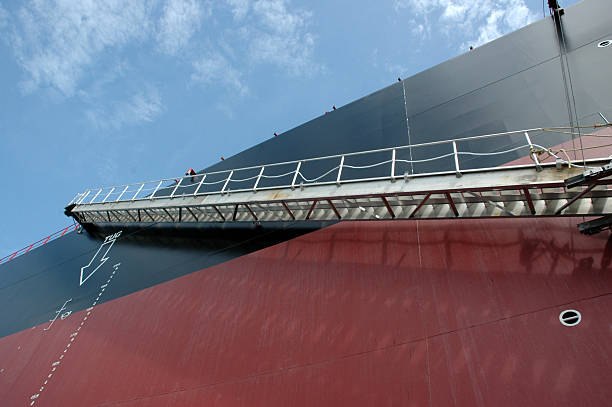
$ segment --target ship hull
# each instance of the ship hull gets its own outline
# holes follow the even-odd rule
[[[9,405],[22,405],[34,395],[39,405],[201,406],[370,405],[507,405],[544,406],[606,405],[612,394],[607,378],[612,374],[608,309],[612,307],[612,242],[607,236],[585,237],[576,231],[576,219],[513,219],[370,222],[341,223],[75,313],[51,325],[45,323],[0,339],[3,372],[0,392]],[[130,270],[122,265],[99,270],[108,291],[128,280]],[[558,317],[563,309],[578,309],[583,321],[575,327],[562,326]],[[123,263],[118,252],[109,262]]]

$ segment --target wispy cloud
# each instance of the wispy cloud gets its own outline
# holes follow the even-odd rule
[[[250,67],[257,65],[272,65],[292,76],[310,75],[321,69],[320,65],[314,62],[313,56],[315,43],[313,34],[309,30],[311,13],[301,10],[290,10],[287,0],[225,0],[234,18],[233,35],[223,36],[203,55],[194,62],[191,78],[193,82],[208,86],[219,84],[224,86],[236,95],[242,97],[250,94],[244,78]],[[240,58],[246,59],[248,63],[239,64],[234,61]]]
[[[234,91],[240,96],[245,96],[248,92],[248,87],[242,81],[242,75],[237,69],[233,68],[229,60],[219,53],[213,52],[206,55],[193,63],[193,71],[191,78],[193,82],[205,85],[221,84]]]
[[[25,72],[20,87],[27,94],[43,89],[60,96],[59,100],[77,97],[82,101],[89,120],[99,128],[113,128],[150,121],[164,109],[159,92],[149,90],[127,96],[118,83],[126,81],[152,82],[150,78],[139,78],[137,62],[129,68],[118,61],[134,62],[132,50],[137,47],[148,65],[162,54],[176,58],[177,65],[192,70],[186,81],[207,86],[221,84],[229,95],[243,97],[249,94],[248,78],[255,66],[268,65],[290,76],[309,76],[324,69],[314,59],[315,39],[311,29],[312,12],[292,6],[291,0],[226,0],[220,3],[209,0],[119,0],[71,2],[62,0],[28,0],[22,5],[16,5],[11,15],[0,6],[0,27],[5,26],[18,63]],[[126,95],[123,103],[119,101],[117,93]],[[105,68],[117,64],[117,70]],[[120,108],[131,114],[121,113]],[[112,94],[106,88],[115,90]]]
[[[242,21],[246,16],[249,10],[250,6],[250,0],[226,0],[228,5],[231,7],[231,11],[236,21]]]
[[[315,42],[314,36],[309,30],[311,13],[303,10],[295,10],[289,11],[287,2],[283,0],[259,0],[253,3],[252,8],[256,23],[248,28],[248,34],[251,39],[250,46],[250,54],[251,60],[257,63],[263,63],[275,65],[283,69],[291,75],[310,75],[320,70],[321,66],[313,61],[313,55]]]
[[[140,122],[150,122],[159,114],[163,111],[161,96],[158,89],[154,87],[148,87],[147,89],[136,94],[127,101],[123,101],[118,104],[115,117],[119,123],[123,123],[132,124]]]
[[[127,125],[134,125],[146,122],[151,122],[160,114],[164,111],[161,95],[158,89],[149,85],[145,87],[145,89],[137,92],[126,100],[120,100],[112,103],[110,109],[103,106],[93,107],[86,110],[86,115],[92,124],[99,129],[104,130],[111,128],[117,130]]]
[[[4,29],[8,24],[8,18],[9,20],[8,12],[3,8],[1,4],[0,5],[0,29]]]
[[[461,33],[461,38],[470,38],[470,40],[457,45],[464,48],[470,45],[478,46],[495,39],[506,33],[522,27],[534,21],[537,17],[527,6],[523,0],[395,0],[394,5],[397,12],[409,12],[413,17],[413,34],[422,38],[428,38],[433,28],[443,32],[449,36],[457,37],[457,30]]]
[[[40,0],[32,0],[18,11],[18,22],[15,26],[13,42],[18,61],[28,75],[22,84],[24,91],[32,91],[41,86],[52,86],[66,96],[72,96],[87,67],[94,63],[101,53],[110,48],[121,48],[128,44],[144,40],[150,29],[149,8],[145,0],[134,0],[127,3],[117,0],[111,0],[103,2],[71,2]]]
[[[536,19],[536,15],[532,13],[522,0],[511,0],[504,4],[508,7],[493,9],[487,17],[485,24],[481,24],[478,28],[478,36],[474,43],[475,47],[491,41],[503,35],[504,33],[518,29],[532,22]]]
[[[159,25],[159,29],[156,35],[159,49],[163,52],[170,55],[175,55],[186,47],[189,43],[192,37],[200,27],[203,18],[211,15],[211,8],[209,4],[205,4],[194,0],[172,0],[165,3]]]
[[[404,65],[387,62],[384,65],[384,67],[385,71],[392,75],[394,75],[400,77],[406,77],[410,71],[410,68]]]

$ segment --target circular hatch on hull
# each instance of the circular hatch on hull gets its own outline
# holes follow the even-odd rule
[[[565,326],[569,326],[570,327],[575,326],[581,322],[581,315],[579,311],[575,310],[563,310],[559,315],[559,319],[561,323]]]

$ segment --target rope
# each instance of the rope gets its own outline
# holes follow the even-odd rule
[[[443,158],[449,157],[454,155],[454,153],[450,153],[448,154],[431,158],[427,159],[417,160],[408,160],[396,159],[396,162],[415,163],[418,163],[432,161]]]
[[[529,147],[529,145],[524,145],[515,148],[503,151],[498,152],[486,153],[465,152],[458,152],[458,154],[465,155],[486,156],[502,154],[515,151],[520,149],[522,148]]]
[[[294,173],[296,171],[294,170],[291,171],[284,174],[276,175],[263,175],[262,173],[262,177],[267,178],[281,178]]]
[[[578,168],[593,169],[598,168],[584,165],[572,164],[571,160],[567,152],[577,151],[581,151],[581,149],[566,149],[552,150],[552,148],[545,148],[539,145],[533,144],[533,146],[539,148],[531,148],[529,153],[538,154],[538,157],[544,154],[549,154],[542,159],[545,160],[550,157],[560,160],[571,168],[573,166]],[[612,146],[612,143],[607,145],[583,148],[586,149],[592,149],[604,147],[608,146]],[[563,160],[556,154],[563,153],[568,160]],[[534,157],[530,154],[530,157]]]
[[[226,181],[228,179],[223,179],[219,181],[209,182],[203,182],[202,185],[212,185],[222,183]]]
[[[371,168],[392,162],[392,160],[388,160],[382,162],[370,165],[362,166],[353,166],[345,164],[343,166],[344,168],[359,169]]]
[[[332,172],[340,168],[338,167],[340,166],[336,166],[317,178],[311,179],[306,178],[301,172],[298,173],[304,181],[309,182],[313,182],[317,181],[322,178],[326,176]]]
[[[578,135],[584,136],[595,137],[612,138],[612,135],[599,134],[595,134],[591,133],[586,134],[574,132],[558,131],[543,129],[543,131],[557,134]]]
[[[561,130],[578,128],[582,129],[583,128],[595,128],[612,127],[612,123],[607,123],[599,124],[601,123],[597,123],[592,125],[578,126],[569,126],[549,127],[541,128],[542,131],[546,131]]]
[[[230,179],[230,182],[241,182],[248,181],[254,179],[258,177],[258,175],[255,176],[243,179]]]

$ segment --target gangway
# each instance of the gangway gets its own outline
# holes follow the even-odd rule
[[[177,178],[86,190],[75,197],[66,208],[66,213],[82,224],[111,224],[222,222],[275,222],[414,219],[568,216],[595,216],[612,215],[611,180],[605,177],[611,171],[610,156],[584,160],[566,160],[546,148],[532,142],[529,134],[538,128],[526,131],[512,132],[396,147],[198,174]],[[532,157],[532,164],[462,169],[465,158],[500,156],[510,154]],[[479,152],[461,150],[459,146],[496,137],[512,137],[513,147],[505,151]],[[433,157],[414,159],[415,149],[434,145],[446,153]],[[415,165],[437,161],[445,171],[415,171]],[[552,154],[556,160],[548,163],[540,162],[537,154],[544,151]],[[517,134],[523,142],[517,145]]]

